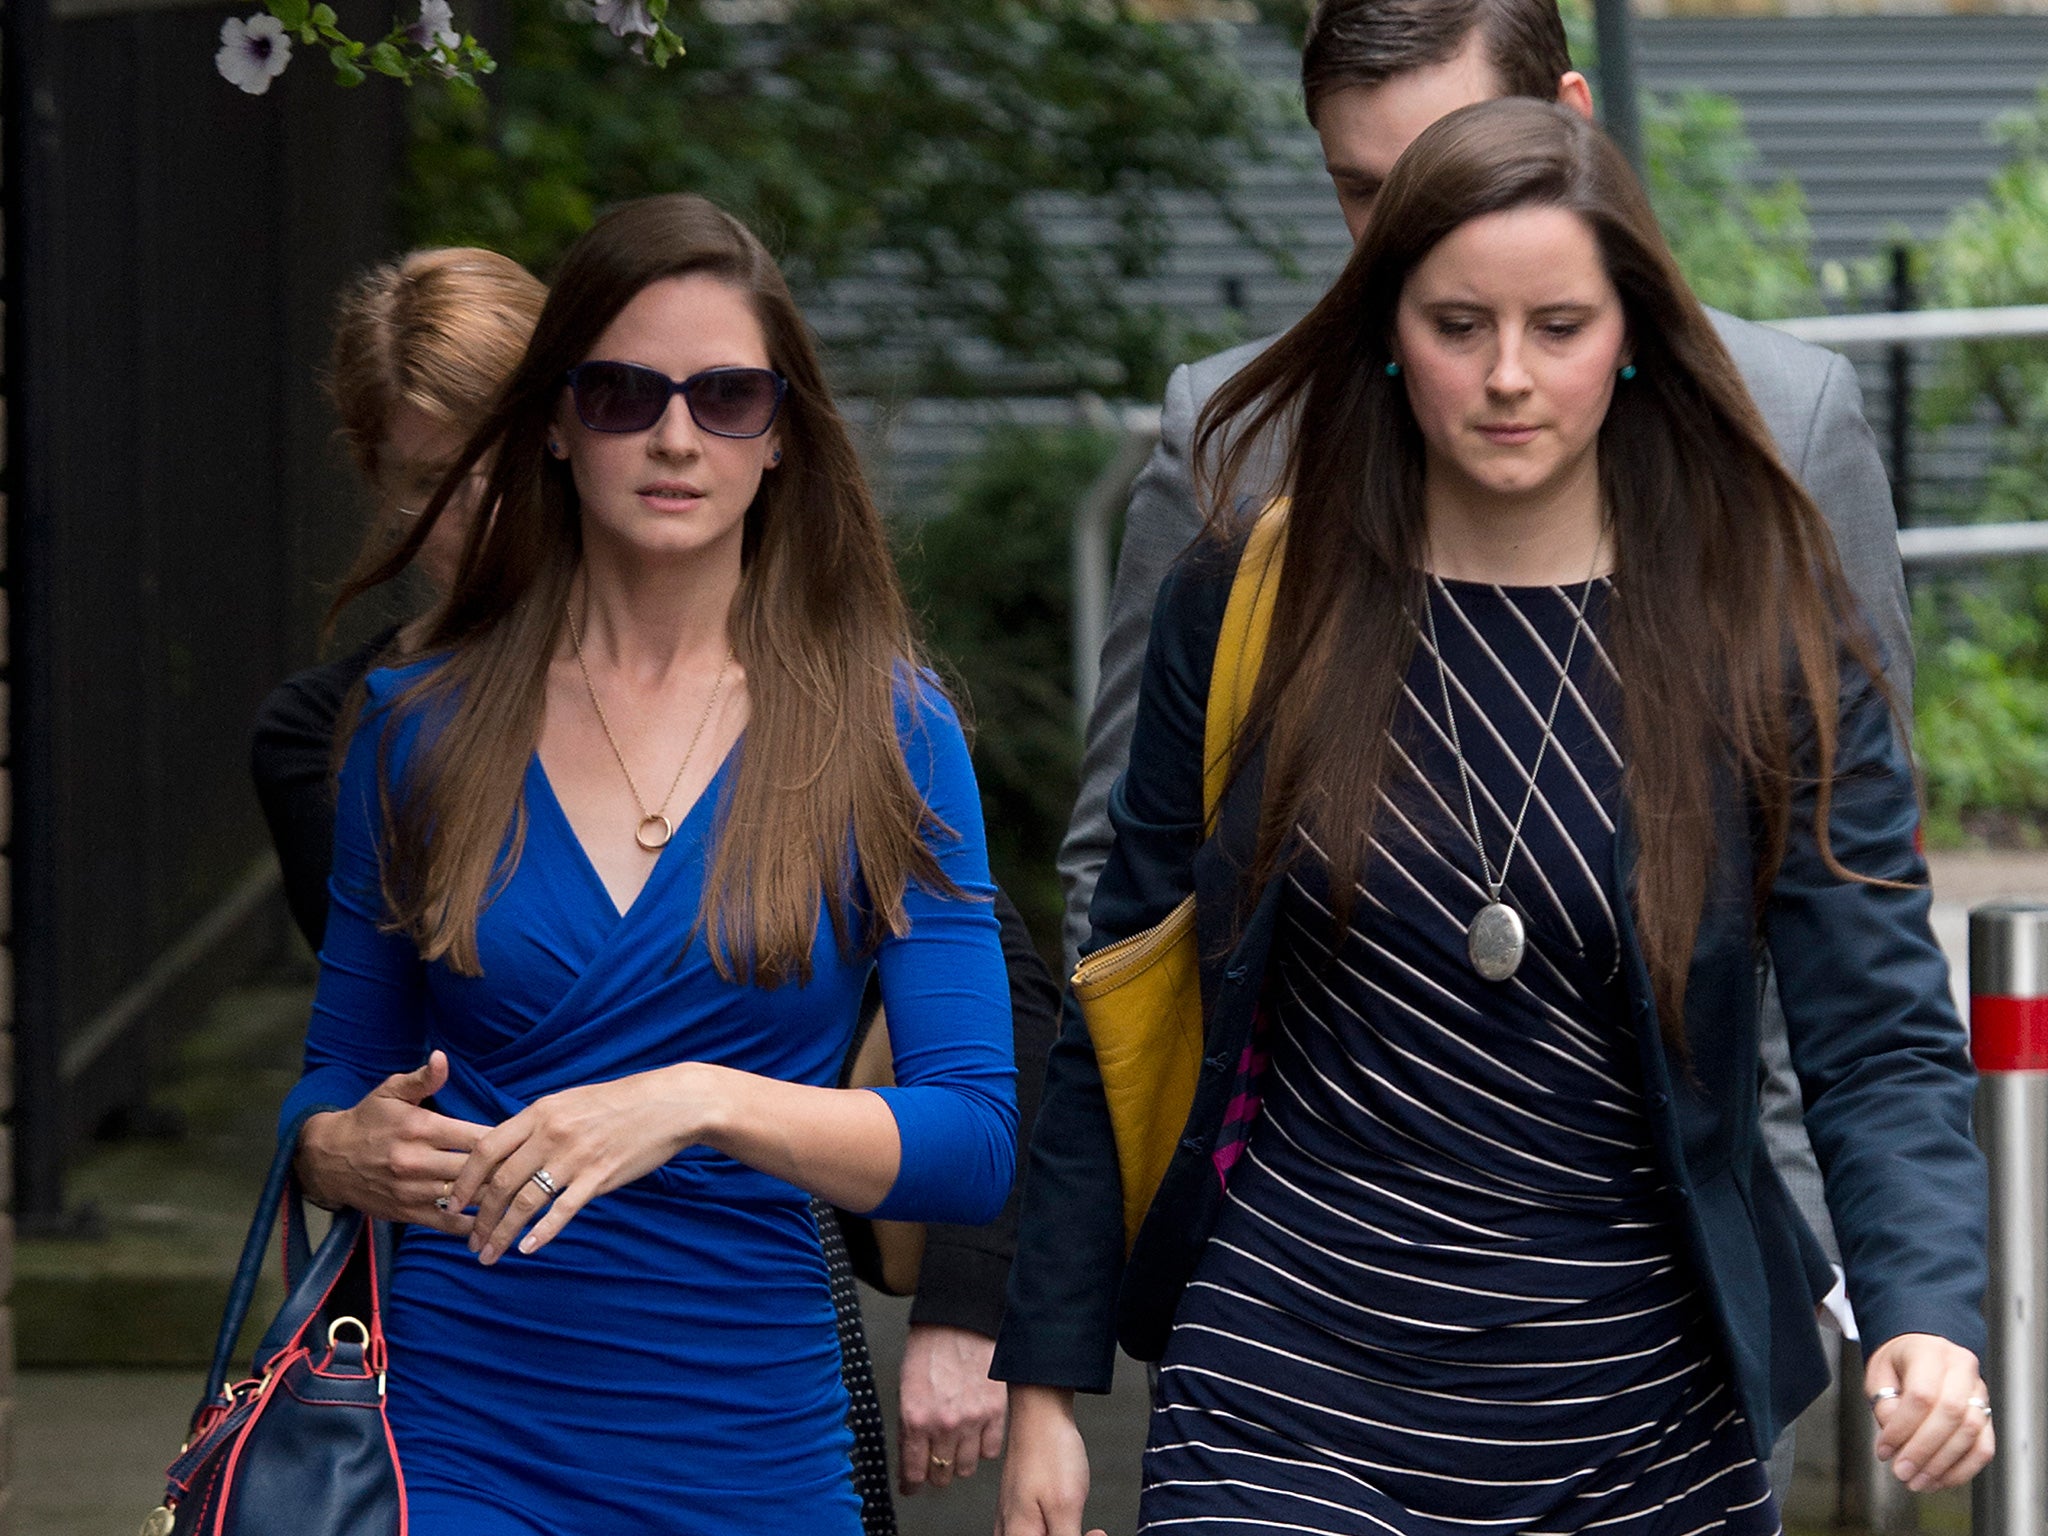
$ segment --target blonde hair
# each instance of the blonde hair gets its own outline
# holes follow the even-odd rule
[[[415,251],[364,273],[338,302],[326,386],[341,422],[341,434],[365,479],[375,483],[379,472],[378,455],[395,412],[410,404],[468,437],[519,363],[548,294],[546,288],[514,260],[486,249],[459,247]]]

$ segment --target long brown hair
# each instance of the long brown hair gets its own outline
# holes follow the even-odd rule
[[[414,937],[424,958],[476,975],[478,914],[519,860],[527,820],[521,784],[542,725],[546,680],[581,551],[579,503],[569,468],[544,449],[569,368],[582,361],[626,303],[655,280],[709,274],[748,297],[765,332],[770,364],[790,382],[780,427],[785,454],[743,517],[741,581],[727,623],[748,682],[751,713],[722,802],[697,924],[722,975],[767,985],[809,977],[821,900],[842,949],[906,931],[903,895],[909,881],[954,894],[925,838],[949,835],[925,807],[907,768],[896,726],[896,703],[919,682],[920,662],[879,517],[803,321],[769,253],[741,223],[701,197],[677,194],[631,201],[606,214],[567,253],[523,359],[407,540],[341,591],[336,608],[401,571],[474,465],[493,465],[454,586],[428,623],[419,648],[446,658],[398,697],[383,738],[386,757],[403,716],[428,725],[404,783],[387,792],[384,888],[396,928]]]
[[[1341,923],[1368,855],[1391,723],[1425,599],[1424,445],[1403,385],[1387,372],[1399,298],[1412,271],[1455,228],[1487,214],[1535,205],[1568,209],[1587,223],[1624,308],[1638,377],[1618,390],[1598,435],[1600,487],[1616,550],[1609,644],[1621,679],[1626,801],[1640,844],[1632,894],[1637,927],[1667,1038],[1683,1053],[1683,990],[1722,839],[1716,804],[1732,788],[1756,807],[1754,900],[1761,906],[1786,849],[1795,771],[1817,774],[1816,835],[1829,869],[1845,879],[1827,836],[1844,648],[1883,686],[1818,508],[1786,468],[1720,337],[1681,277],[1633,171],[1603,134],[1565,107],[1507,98],[1453,112],[1418,136],[1389,177],[1364,240],[1325,299],[1214,396],[1196,431],[1196,463],[1214,465],[1212,532],[1237,533],[1245,515],[1219,493],[1249,478],[1261,438],[1285,441],[1289,531],[1268,651],[1235,757],[1240,767],[1263,739],[1267,754],[1255,874],[1267,877],[1291,857],[1294,828],[1306,825],[1329,858]],[[1810,730],[1812,757],[1793,765],[1793,738]]]

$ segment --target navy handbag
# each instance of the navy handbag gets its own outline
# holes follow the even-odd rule
[[[394,1248],[391,1224],[349,1209],[338,1212],[317,1252],[310,1251],[302,1192],[291,1169],[297,1134],[283,1137],[242,1253],[227,1305],[206,1386],[184,1449],[169,1469],[165,1503],[144,1522],[144,1536],[403,1536],[407,1526],[403,1477],[384,1406],[387,1348],[381,1325]],[[228,1365],[251,1303],[279,1211],[283,1211],[286,1300],[255,1352],[252,1378],[229,1384]]]

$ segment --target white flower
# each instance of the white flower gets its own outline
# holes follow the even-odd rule
[[[608,27],[614,36],[622,39],[632,36],[653,37],[657,31],[656,25],[649,15],[642,0],[593,0],[592,11],[595,20]]]
[[[408,39],[422,49],[436,48],[453,49],[460,45],[461,35],[454,27],[452,10],[449,0],[422,0],[418,21],[407,29]]]
[[[249,94],[264,94],[289,63],[293,45],[281,22],[272,15],[260,13],[245,21],[231,17],[223,23],[220,34],[221,45],[216,54],[216,69],[227,80]]]

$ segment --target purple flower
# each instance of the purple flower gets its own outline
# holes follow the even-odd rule
[[[422,0],[418,21],[407,29],[407,37],[416,46],[424,50],[433,48],[454,49],[460,45],[462,35],[454,28],[452,10],[449,0]]]
[[[623,39],[630,36],[649,37],[656,35],[657,26],[648,13],[643,0],[593,0],[592,11],[595,20],[607,27],[615,37]]]
[[[231,17],[223,23],[220,34],[221,45],[216,54],[216,69],[225,79],[249,94],[264,94],[289,63],[293,45],[281,22],[273,16],[260,13],[245,21]]]

